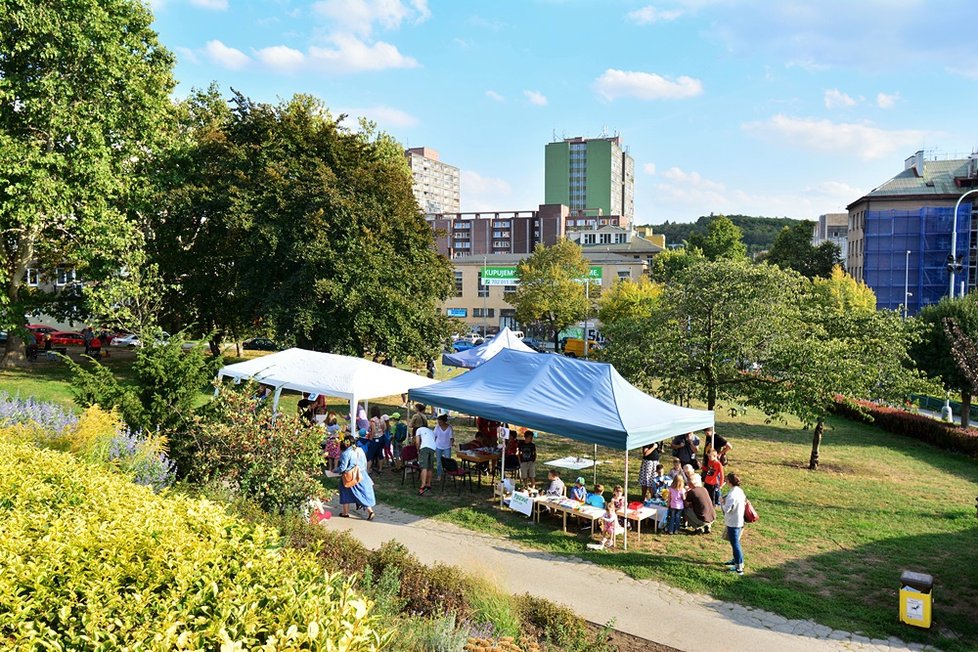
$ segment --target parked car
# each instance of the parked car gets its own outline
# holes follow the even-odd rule
[[[110,342],[110,346],[118,347],[133,348],[140,347],[143,345],[139,335],[135,334],[129,334],[115,337]],[[160,342],[168,340],[170,335],[164,331],[161,335],[162,335]]]
[[[273,340],[266,338],[257,338],[252,338],[243,342],[241,347],[246,350],[275,351],[281,350],[280,348]]]
[[[477,345],[465,339],[455,340],[452,344],[452,349],[455,353],[468,350],[475,347]]]
[[[34,336],[37,347],[43,347],[45,334],[55,333],[57,329],[53,327],[41,324],[27,324],[26,329]]]
[[[525,337],[521,339],[523,343],[535,351],[542,353],[549,352],[550,349],[546,346],[544,342],[535,338],[529,337]]]
[[[55,331],[50,334],[52,346],[84,346],[85,344],[83,335],[77,332],[61,331]],[[101,348],[101,341],[96,337],[91,342],[90,347],[94,349]]]

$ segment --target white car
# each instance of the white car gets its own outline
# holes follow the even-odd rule
[[[132,348],[141,347],[142,343],[140,337],[136,334],[130,334],[113,338],[110,342],[110,346],[119,347]],[[165,341],[170,337],[168,333],[163,332],[161,341]]]

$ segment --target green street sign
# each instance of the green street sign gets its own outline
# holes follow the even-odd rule
[[[494,286],[498,285],[509,286],[520,284],[516,266],[486,266],[481,268],[481,286]],[[586,278],[577,279],[581,282],[589,281],[591,283],[599,285],[601,284],[603,269],[599,266],[591,266]]]

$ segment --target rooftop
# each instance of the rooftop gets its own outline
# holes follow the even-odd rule
[[[455,257],[451,259],[452,265],[476,265],[480,266],[484,264],[497,265],[516,265],[531,254],[506,254],[472,255]],[[633,257],[601,251],[594,251],[589,248],[582,253],[592,264],[638,264],[643,261],[636,261]]]
[[[968,159],[953,159],[949,160],[923,160],[923,174],[918,176],[918,167],[911,166],[852,203],[851,206],[865,199],[912,196],[930,197],[956,197],[966,190],[956,183],[955,178],[964,178],[968,176]]]

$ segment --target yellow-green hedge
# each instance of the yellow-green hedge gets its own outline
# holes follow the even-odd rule
[[[356,594],[340,577],[327,575],[309,553],[280,548],[279,532],[232,518],[218,504],[176,496],[159,496],[121,476],[85,464],[69,455],[10,441],[0,441],[0,647],[62,649],[293,649],[362,651],[380,649],[386,640],[368,602]]]

